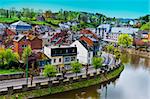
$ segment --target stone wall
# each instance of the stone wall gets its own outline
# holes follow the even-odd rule
[[[133,49],[124,49],[130,54],[138,55],[143,57],[150,58],[150,52],[145,51],[141,51]]]
[[[24,73],[17,73],[13,74],[3,74],[1,75],[0,73],[0,80],[5,80],[16,79],[23,78],[24,77]]]
[[[103,75],[107,73],[110,73],[114,71],[119,68],[120,68],[121,65],[116,65],[116,66],[112,68],[106,69],[101,70],[101,69],[96,72],[91,73],[86,75],[87,74],[81,75],[79,75],[75,77],[70,77],[66,78],[56,79],[45,82],[41,82],[33,84],[33,86],[31,86],[24,84],[26,85],[16,86],[12,86],[8,87],[4,90],[0,92],[0,95],[11,95],[15,93],[25,92],[28,91],[41,89],[50,87],[54,87],[59,86],[66,85],[78,82],[87,81],[85,80],[93,79],[97,77],[101,77]]]

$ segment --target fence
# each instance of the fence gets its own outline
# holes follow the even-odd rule
[[[15,79],[23,78],[24,74],[25,73],[20,72],[22,73],[9,74],[6,74],[0,75],[0,80],[4,80]]]

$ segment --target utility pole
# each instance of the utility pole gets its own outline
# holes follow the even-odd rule
[[[26,83],[28,86],[28,53],[27,53],[26,66]]]

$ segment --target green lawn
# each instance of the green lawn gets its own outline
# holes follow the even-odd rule
[[[0,17],[0,23],[12,23],[19,20],[18,18],[6,18]]]
[[[22,72],[22,70],[14,69],[5,70],[7,69],[1,69],[0,72],[0,74],[11,74],[15,73]]]

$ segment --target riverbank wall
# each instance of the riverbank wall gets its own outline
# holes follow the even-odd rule
[[[8,87],[8,91],[4,91],[0,92],[0,99],[13,99],[17,96],[20,99],[25,99],[30,98],[39,97],[52,94],[63,92],[76,89],[87,87],[93,85],[104,83],[113,79],[119,76],[122,71],[123,71],[124,67],[123,65],[118,65],[112,68],[107,69],[109,70],[105,70],[103,71],[101,70],[97,72],[86,75],[79,75],[76,77],[72,77],[64,79],[62,79],[58,81],[52,81],[37,83],[33,86],[22,85],[22,87],[18,89],[14,89],[13,87]]]
[[[149,58],[150,58],[150,52],[144,51],[140,51],[135,49],[131,49],[127,48],[129,49],[123,49],[130,54],[138,55],[142,57]]]

